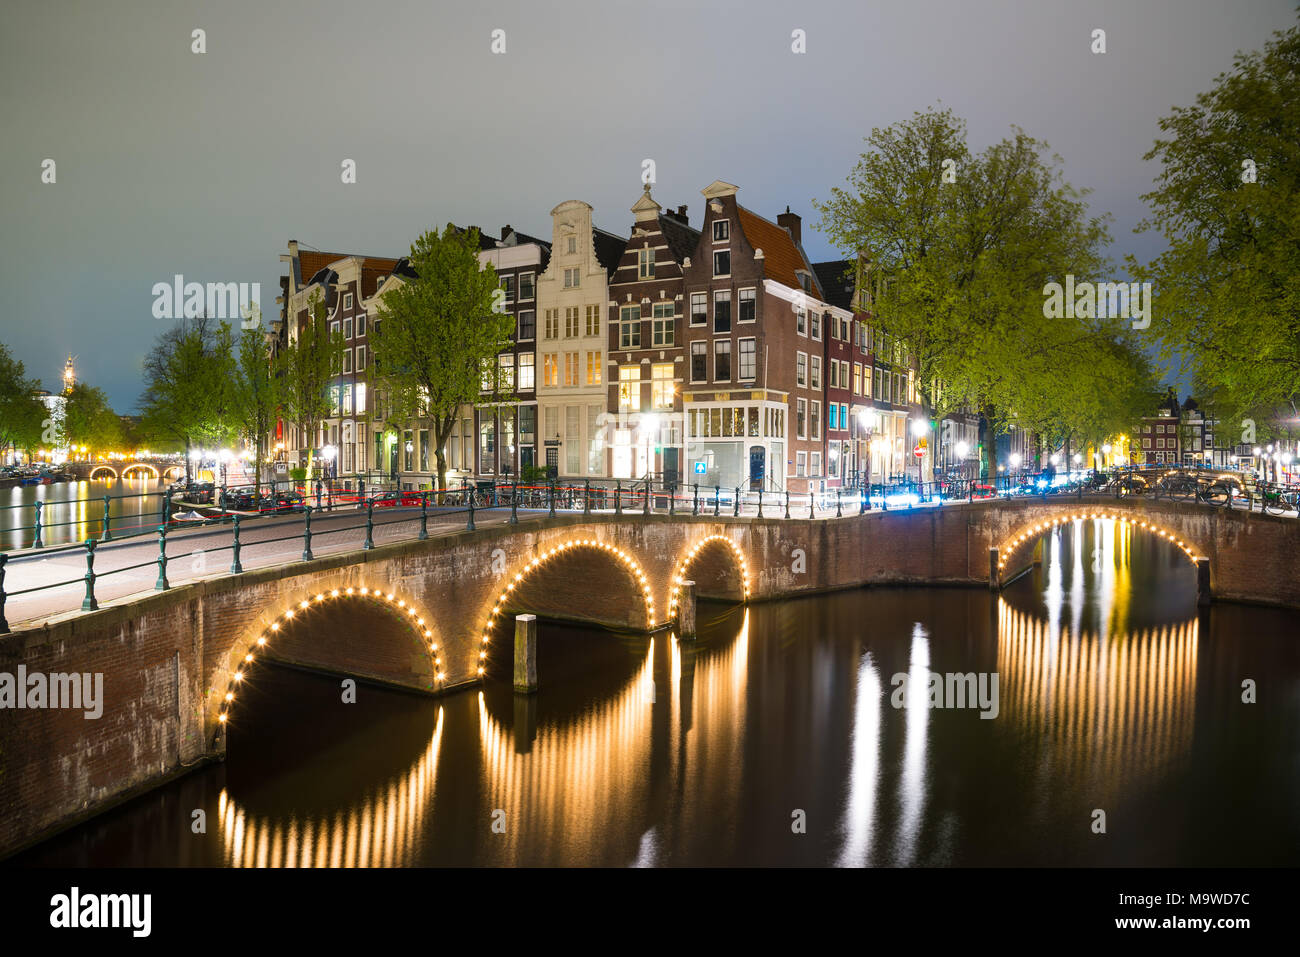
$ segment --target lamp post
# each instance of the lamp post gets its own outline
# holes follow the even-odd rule
[[[660,427],[660,417],[652,412],[641,417],[640,422],[642,433],[646,441],[646,471],[647,479],[654,471],[653,467],[652,436],[657,434]]]

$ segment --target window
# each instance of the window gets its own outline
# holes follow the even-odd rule
[[[586,310],[585,334],[589,337],[600,335],[600,311],[601,307],[597,305],[587,305]]]
[[[802,451],[796,452],[796,477],[806,477],[806,453]]]
[[[707,324],[707,293],[703,292],[691,293],[691,325],[696,326]]]
[[[838,387],[839,383],[839,360],[832,358],[829,365],[829,385],[832,387]]]
[[[356,337],[364,337],[366,333],[367,316],[363,313],[358,315],[356,318]]]
[[[558,338],[559,330],[559,309],[546,309],[544,317],[544,338],[549,339],[553,339]]]
[[[729,220],[722,219],[720,220],[715,220],[712,225],[713,235],[713,242],[724,242],[729,240]]]
[[[796,318],[796,330],[799,335],[807,335],[806,316],[805,311],[802,306],[795,306]]]
[[[743,289],[739,291],[739,304],[738,321],[742,323],[754,322],[756,318],[756,290],[752,289]]]
[[[365,345],[360,345],[355,348],[355,371],[359,373],[365,370],[367,357],[367,350]]]
[[[480,383],[481,391],[487,392],[493,390],[495,372],[494,368],[495,364],[491,358],[483,358],[480,363]]]
[[[820,341],[821,337],[821,314],[814,310],[810,310],[810,314],[811,334],[812,338]]]
[[[821,367],[822,359],[818,356],[810,356],[810,382],[809,384],[812,389],[821,389]]]
[[[621,412],[640,411],[640,387],[641,373],[639,365],[625,365],[619,367],[619,409]]]
[[[587,351],[586,356],[586,385],[591,386],[596,385],[600,385],[602,381],[602,356],[600,352]]]
[[[821,452],[810,452],[809,471],[809,476],[821,476]]]
[[[353,410],[353,388],[351,384],[343,385],[342,415],[351,415]]]
[[[564,382],[565,386],[577,386],[579,383],[579,352],[565,352],[565,371]]]
[[[799,387],[807,387],[807,355],[802,352],[798,352],[796,362],[796,382]]]
[[[729,332],[731,328],[731,291],[721,290],[714,293],[714,333],[721,333]]]
[[[715,340],[714,344],[715,360],[715,381],[723,382],[731,380],[731,340]]]
[[[501,288],[505,293],[505,302],[513,302],[515,297],[515,277],[511,275],[501,277]]]
[[[641,308],[636,305],[624,305],[620,311],[620,348],[627,349],[640,348],[641,344],[640,338],[641,326]]]
[[[529,272],[519,274],[519,299],[522,301],[532,300],[534,297],[534,273]]]
[[[798,398],[796,405],[797,413],[796,418],[797,437],[801,439],[806,438],[806,426],[807,404],[806,399]]]
[[[724,277],[730,275],[730,254],[729,250],[719,250],[714,252],[714,277]]]
[[[575,288],[580,286],[580,270],[577,268],[564,269],[564,288]],[[571,245],[575,242],[572,238],[569,241]]]
[[[498,388],[502,391],[514,391],[514,358],[513,354],[498,355]]]
[[[559,382],[558,377],[558,354],[552,353],[548,353],[543,355],[543,387],[553,387],[558,386]]]
[[[353,355],[351,351],[352,350],[344,349],[342,353],[342,373],[352,373],[352,361]]]
[[[535,389],[535,357],[533,353],[519,353],[518,359],[519,365],[518,386],[521,391],[531,390]]]
[[[821,424],[821,403],[817,400],[811,401],[810,418],[810,438],[815,440],[820,439],[821,432],[820,428]]]
[[[343,336],[344,340],[350,340],[353,336],[353,321],[350,317],[343,321]]]
[[[362,414],[366,412],[366,394],[367,388],[365,382],[360,382],[355,384],[354,396],[355,400],[355,410],[356,414]]]
[[[334,321],[329,324],[329,335],[331,340],[337,338],[340,334],[340,324],[338,321]]]
[[[346,293],[343,297],[343,309],[346,311],[350,311],[353,306],[353,293]]]
[[[576,237],[567,237],[567,251],[570,255],[576,252]]]
[[[703,341],[696,341],[691,343],[691,382],[703,382],[707,380],[707,343]]]
[[[739,358],[738,379],[743,380],[753,380],[756,376],[756,340],[752,338],[739,339]]]
[[[838,424],[839,407],[834,403],[828,403],[828,430],[834,430],[840,427]]]
[[[852,391],[854,395],[862,395],[862,363],[854,362],[852,367],[853,371],[853,382]]]
[[[651,402],[653,407],[657,409],[672,409],[675,390],[673,381],[674,371],[674,364],[670,362],[652,364],[652,379]]]
[[[655,274],[655,251],[648,246],[638,249],[638,278],[643,279],[654,278]]]
[[[565,338],[576,338],[579,334],[579,312],[578,307],[565,307]]]
[[[652,345],[658,347],[674,345],[674,318],[675,308],[672,303],[660,303],[653,306],[653,318]]]
[[[839,387],[847,391],[850,387],[849,376],[850,370],[848,361],[841,361],[840,368],[840,376]]]

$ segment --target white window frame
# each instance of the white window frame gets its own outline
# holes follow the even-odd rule
[[[720,219],[716,219],[712,221],[712,230],[711,234],[713,243],[729,243],[729,219],[724,218]],[[720,225],[722,228],[723,235],[719,238],[718,231]]]

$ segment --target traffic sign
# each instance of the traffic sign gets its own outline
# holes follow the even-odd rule
[[[698,461],[694,463],[694,472],[697,474],[706,474],[706,463],[703,461]]]
[[[918,445],[913,449],[913,454],[919,458],[924,456],[925,450],[922,445]]]

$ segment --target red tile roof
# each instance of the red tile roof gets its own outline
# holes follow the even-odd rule
[[[821,297],[820,287],[815,274],[786,229],[737,204],[740,226],[751,246],[763,250],[764,277],[797,289],[804,288],[795,270],[803,270],[812,274],[810,292]]]

